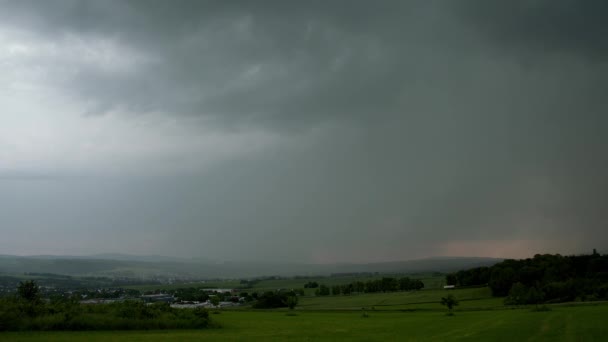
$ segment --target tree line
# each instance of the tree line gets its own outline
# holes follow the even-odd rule
[[[542,255],[538,254],[531,258],[519,260],[506,260],[490,267],[479,267],[448,274],[446,278],[447,285],[466,286],[485,285],[489,286],[494,296],[505,297],[505,303],[513,305],[524,304],[552,303],[579,300],[608,300],[608,255],[601,255],[594,250],[593,254],[585,255],[567,256],[546,254]]]
[[[424,286],[423,282],[417,279],[411,279],[407,277],[400,278],[385,277],[378,279],[365,281],[356,281],[348,284],[329,286],[323,284],[319,284],[315,294],[321,296],[332,295],[349,295],[352,293],[367,293],[388,292],[421,290]],[[306,287],[312,287],[308,284],[305,284]]]

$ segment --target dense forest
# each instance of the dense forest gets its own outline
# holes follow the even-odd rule
[[[519,260],[506,260],[490,267],[479,267],[448,274],[446,280],[448,285],[465,286],[474,286],[485,285],[490,286],[493,296],[506,296],[505,303],[513,305],[563,302],[577,300],[608,300],[608,255],[601,255],[594,250],[593,254],[587,255],[566,256],[546,254],[542,255],[538,254],[531,258]]]

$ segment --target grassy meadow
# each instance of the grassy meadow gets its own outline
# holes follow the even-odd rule
[[[491,309],[503,307],[503,299],[492,297],[489,288],[469,288],[471,289],[447,290],[439,289],[404,292],[377,293],[331,296],[309,296],[301,298],[298,306],[300,310],[360,310],[364,308],[371,310],[372,308],[377,311],[396,310],[443,310],[442,306],[438,304],[442,297],[451,294],[455,295],[461,304],[456,308],[460,310],[469,309]]]
[[[548,311],[534,311],[532,307],[505,307],[501,298],[492,298],[488,288],[469,288],[454,290],[444,290],[440,289],[405,292],[365,294],[346,296],[302,297],[296,310],[290,314],[288,309],[265,310],[241,309],[222,309],[219,314],[211,315],[214,323],[221,327],[199,330],[137,331],[52,332],[16,332],[0,333],[0,341],[183,341],[245,340],[249,341],[286,340],[302,341],[311,340],[402,341],[486,340],[507,341],[519,340],[586,341],[602,340],[608,335],[608,327],[605,323],[605,318],[608,314],[608,303],[581,303],[565,305],[552,305]],[[449,293],[453,294],[460,302],[453,316],[446,315],[446,309],[439,304],[439,299]]]
[[[291,289],[302,288],[306,282],[315,282],[329,286],[346,284],[358,281],[364,281],[379,279],[386,276],[397,277],[407,276],[416,279],[420,279],[424,284],[426,289],[434,289],[441,288],[445,283],[445,275],[421,274],[394,274],[388,275],[384,274],[382,275],[371,275],[365,276],[359,275],[332,277],[308,277],[292,278],[270,279],[263,279],[256,282],[249,288],[244,288],[244,285],[238,280],[214,280],[186,283],[165,284],[135,285],[124,286],[124,288],[135,289],[142,291],[169,290],[192,287],[193,288],[240,288],[247,292],[257,292],[270,291],[280,289]],[[306,295],[313,295],[316,289],[305,289]]]
[[[13,341],[199,341],[247,341],[290,340],[297,341],[320,340],[389,341],[443,341],[448,340],[509,341],[533,341],[537,340],[552,341],[601,341],[608,335],[608,327],[605,323],[605,318],[608,313],[608,305],[555,306],[551,311],[534,312],[527,308],[486,311],[461,311],[450,317],[439,311],[403,312],[370,312],[368,317],[362,317],[361,312],[349,311],[336,312],[310,311],[298,311],[296,316],[287,316],[284,311],[226,311],[212,317],[223,327],[197,331],[187,330],[169,331],[97,332],[15,332],[0,334],[0,340]]]

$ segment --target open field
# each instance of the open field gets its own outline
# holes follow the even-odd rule
[[[470,289],[448,290],[441,289],[403,292],[376,293],[334,296],[328,296],[304,297],[300,299],[299,306],[300,310],[360,310],[364,307],[368,309],[372,307],[376,310],[440,310],[443,308],[438,304],[442,298],[448,294],[452,294],[461,302],[457,309],[490,309],[503,307],[503,299],[492,297],[489,288],[468,288]]]
[[[219,281],[203,281],[186,283],[164,284],[137,285],[132,285],[124,286],[124,288],[131,289],[136,289],[142,291],[167,290],[173,290],[181,288],[227,288],[229,289],[234,288],[238,288],[243,285],[237,280],[223,280]]]
[[[288,316],[282,311],[226,311],[219,315],[213,315],[214,320],[221,324],[222,328],[197,331],[76,332],[46,332],[4,333],[0,334],[0,340],[13,341],[167,341],[261,340],[287,340],[302,341],[311,340],[404,341],[484,340],[501,341],[528,340],[572,341],[576,340],[593,341],[604,340],[608,333],[608,327],[605,323],[605,318],[608,313],[608,304],[599,305],[555,306],[551,311],[541,312],[533,312],[528,309],[510,309],[487,311],[462,311],[453,316],[447,316],[442,312],[370,312],[369,317],[365,318],[358,312],[298,312],[296,316]]]
[[[329,286],[346,284],[358,281],[366,281],[378,279],[385,277],[409,277],[413,279],[420,279],[424,284],[426,289],[436,289],[442,287],[445,282],[445,275],[421,274],[381,274],[367,276],[361,275],[330,277],[306,277],[298,278],[266,279],[257,281],[251,288],[244,288],[239,280],[215,280],[187,283],[165,284],[137,285],[124,286],[124,288],[136,289],[141,291],[160,290],[168,290],[193,287],[194,288],[243,288],[244,291],[254,291],[261,292],[269,290],[303,288],[304,284],[308,282],[315,282]],[[316,289],[305,289],[308,295],[312,295]]]
[[[407,292],[380,293],[345,296],[301,297],[295,316],[287,316],[287,309],[269,310],[225,309],[218,315],[212,315],[213,320],[222,327],[204,330],[92,332],[13,332],[0,334],[0,340],[15,341],[179,341],[220,340],[358,340],[362,341],[379,340],[385,341],[410,340],[432,341],[453,340],[584,340],[588,341],[601,340],[608,332],[608,328],[604,323],[604,318],[608,313],[608,303],[553,305],[550,311],[533,312],[530,308],[510,308],[502,305],[503,299],[491,297],[489,288],[469,288],[453,290],[438,289]],[[439,299],[449,293],[461,301],[454,316],[445,315],[446,309],[439,304]],[[363,307],[368,317],[363,318]]]

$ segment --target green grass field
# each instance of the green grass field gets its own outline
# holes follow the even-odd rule
[[[314,277],[302,279],[289,279],[263,280],[256,283],[250,291],[263,291],[281,289],[290,289],[303,288],[304,284],[310,281],[315,281],[320,284],[323,284],[328,286],[348,284],[353,282],[360,281],[364,282],[366,281],[380,279],[385,276],[398,278],[403,277],[409,277],[413,279],[420,279],[424,284],[426,289],[434,289],[441,288],[445,281],[445,276],[421,275],[397,274],[395,275],[381,275],[359,276],[324,277]],[[313,295],[316,289],[305,289],[306,295]]]
[[[305,312],[298,312],[296,316],[287,316],[283,311],[227,311],[212,317],[223,327],[198,331],[146,331],[124,332],[46,332],[4,333],[0,334],[0,340],[13,341],[206,341],[247,341],[290,340],[297,341],[320,340],[389,341],[435,341],[458,340],[493,341],[602,341],[608,336],[608,327],[605,323],[605,318],[608,314],[608,305],[581,305],[568,307],[554,307],[552,311],[542,312],[533,312],[528,309],[511,309],[487,311],[464,311],[448,317],[442,312],[370,312],[367,318],[362,317],[361,312]]]
[[[550,306],[551,310],[536,312],[529,307],[512,308],[504,306],[502,298],[491,297],[489,288],[469,288],[453,290],[434,289],[410,292],[381,293],[344,296],[302,297],[293,317],[287,314],[288,309],[266,310],[254,310],[249,308],[223,309],[219,315],[211,315],[214,322],[222,327],[197,331],[187,330],[158,331],[32,332],[18,332],[0,333],[0,341],[154,341],[277,340],[293,340],[297,341],[318,340],[395,341],[443,341],[448,340],[511,341],[515,340],[572,341],[601,341],[608,335],[608,326],[604,322],[608,314],[608,303],[579,303]],[[440,298],[450,293],[460,301],[453,316],[447,316],[445,308],[439,304]]]
[[[131,289],[136,289],[142,291],[167,290],[173,290],[181,288],[218,288],[227,289],[238,288],[241,286],[240,281],[236,280],[225,280],[221,281],[206,281],[186,283],[167,284],[157,285],[159,284],[143,285],[134,285],[124,286],[124,288]]]
[[[400,278],[407,276],[414,279],[420,279],[425,285],[425,289],[436,289],[442,287],[445,281],[445,276],[440,276],[428,274],[418,274],[414,275],[404,274],[399,274],[395,275],[381,275],[359,276],[323,277],[296,278],[274,279],[259,280],[252,288],[243,288],[243,291],[250,292],[259,292],[270,291],[280,289],[290,289],[303,288],[304,284],[311,281],[315,281],[320,284],[324,284],[328,286],[348,284],[357,281],[365,281],[377,279],[387,276]],[[218,280],[214,281],[169,284],[157,285],[135,285],[125,286],[125,288],[137,289],[141,291],[168,290],[183,288],[242,288],[243,286],[239,280]],[[307,295],[313,295],[316,289],[305,289]]]
[[[489,288],[469,288],[471,289],[447,290],[440,289],[404,292],[360,294],[320,297],[322,296],[310,297],[304,297],[300,299],[299,306],[300,310],[359,310],[364,307],[368,309],[373,307],[377,310],[440,310],[443,308],[438,304],[442,297],[452,293],[460,302],[458,309],[462,310],[467,309],[491,309],[504,306],[502,298],[495,298],[491,296]]]

